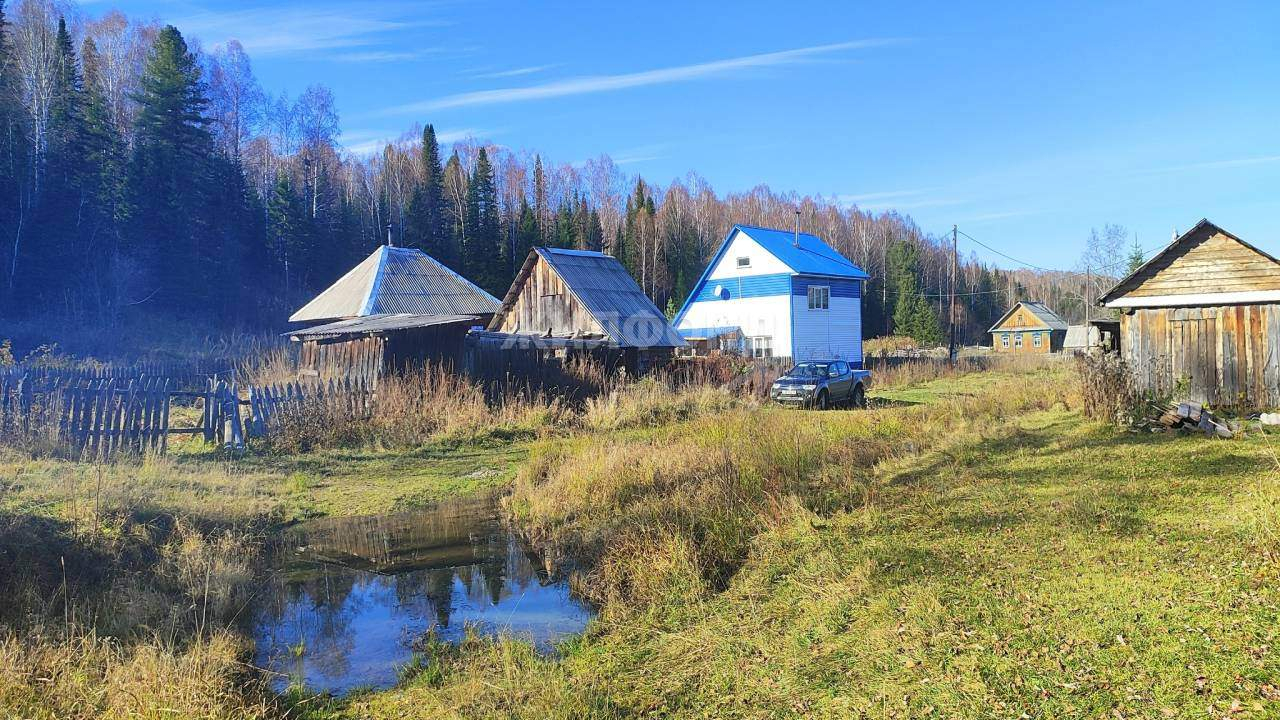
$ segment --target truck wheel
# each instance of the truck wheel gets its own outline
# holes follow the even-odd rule
[[[819,410],[828,410],[830,406],[828,392],[825,390],[820,391],[814,403],[814,407]]]
[[[865,392],[863,386],[860,384],[855,387],[851,396],[851,400],[850,404],[855,408],[866,408],[866,401]]]

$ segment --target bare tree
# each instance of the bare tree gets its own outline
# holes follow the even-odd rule
[[[224,153],[237,162],[241,160],[243,145],[248,142],[254,129],[262,116],[265,97],[252,71],[250,60],[239,41],[232,39],[209,57],[209,76],[210,112],[214,119],[216,138]],[[336,112],[333,121],[336,125]]]

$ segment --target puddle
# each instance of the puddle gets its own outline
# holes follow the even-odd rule
[[[411,659],[415,642],[429,632],[446,641],[460,641],[468,625],[481,635],[512,634],[548,651],[556,641],[584,630],[591,610],[571,597],[564,580],[551,578],[528,547],[502,521],[495,497],[447,502],[423,511],[393,515],[316,520],[288,532],[278,569],[264,589],[255,624],[257,665],[280,674],[273,682],[278,692],[294,684],[339,695],[360,687],[386,688],[396,684],[399,670]]]

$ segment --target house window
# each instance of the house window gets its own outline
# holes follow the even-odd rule
[[[1042,348],[1042,340],[1041,333],[1033,333],[1033,347],[1038,348]]]
[[[736,257],[736,267],[740,269],[745,268],[749,268],[751,264],[749,257]]]
[[[768,358],[772,357],[771,342],[771,337],[767,336],[759,336],[749,338],[749,349],[753,358]]]
[[[808,308],[811,310],[825,310],[829,309],[830,288],[827,286],[810,286],[808,289]]]
[[[1010,339],[1008,333],[1001,333],[1001,344],[1003,349],[1008,349],[1010,345]]]
[[[1023,346],[1023,333],[1017,333],[1014,337],[1014,345],[1015,349],[1021,349]]]

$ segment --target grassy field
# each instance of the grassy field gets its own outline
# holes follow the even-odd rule
[[[104,469],[73,463],[0,455],[0,568],[24,587],[1,616],[11,631],[0,644],[0,709],[14,717],[277,717],[344,718],[455,717],[1267,717],[1280,715],[1280,440],[1256,434],[1232,441],[1133,433],[1081,420],[1069,370],[1064,367],[962,375],[877,390],[878,410],[817,413],[745,406],[705,394],[672,399],[652,387],[593,403],[581,416],[531,436],[431,442],[411,451],[369,450],[259,456],[231,464],[197,452]],[[432,646],[395,689],[345,698],[272,697],[242,662],[246,648],[235,618],[241,591],[253,580],[253,549],[278,524],[313,515],[378,512],[495,486],[510,486],[509,510],[561,565],[575,568],[574,587],[600,606],[599,618],[556,657],[539,656],[518,640]]]

